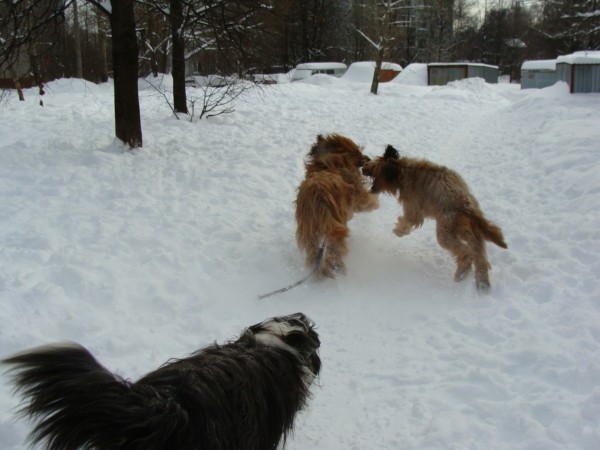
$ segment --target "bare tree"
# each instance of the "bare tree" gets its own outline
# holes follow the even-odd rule
[[[568,53],[578,50],[591,50],[600,49],[600,0],[546,0],[541,2],[541,19],[535,28],[547,39],[549,46],[553,48],[554,53]]]
[[[200,1],[188,0],[169,0],[168,4],[160,0],[140,0],[140,3],[150,6],[169,20],[171,36],[171,71],[173,79],[173,106],[176,112],[188,114],[185,84],[186,41],[195,36],[195,30],[204,23],[208,11],[221,5],[225,0]]]
[[[44,94],[43,83],[43,76],[39,58],[43,49],[40,45],[43,37],[48,37],[63,22],[65,10],[70,3],[64,0],[50,0],[43,2],[39,2],[31,0],[1,0],[0,5],[0,73],[5,72],[9,74],[21,100],[24,99],[20,78],[25,74],[30,72],[34,74],[34,82],[38,85],[40,95]]]
[[[168,73],[169,57],[171,50],[171,34],[169,20],[164,14],[157,14],[155,8],[145,4],[140,4],[136,10],[137,21],[141,39],[140,54],[140,70],[142,74],[151,72],[155,78],[161,73]]]
[[[428,34],[427,39],[424,43],[424,57],[427,61],[438,62],[448,60],[454,44],[453,36],[454,18],[454,0],[428,0],[424,12],[424,20]]]
[[[169,19],[171,31],[171,51],[173,86],[173,107],[176,113],[188,113],[188,105],[185,82],[186,68],[186,55],[209,48],[222,55],[223,67],[227,69],[228,75],[235,72],[240,78],[252,60],[252,52],[253,34],[258,32],[257,12],[265,8],[266,4],[259,0],[169,0],[168,7],[163,0],[137,0],[151,7],[157,12]]]
[[[133,6],[134,0],[86,0],[108,16],[111,27],[114,85],[116,136],[131,148],[142,147],[142,136],[137,85],[138,73],[138,53]],[[35,59],[40,55],[36,44],[37,38],[45,32],[64,20],[65,10],[72,5],[72,0],[49,0],[45,1],[25,0],[3,0],[0,6],[0,41],[3,45],[0,49],[0,66],[13,67],[26,49],[33,58],[32,64],[35,75],[37,66]],[[43,92],[40,75],[40,94]]]
[[[375,27],[370,30],[355,29],[373,48],[376,56],[375,63],[375,68],[370,92],[375,95],[378,93],[379,79],[383,60],[387,50],[391,47],[396,40],[397,36],[395,28],[403,23],[399,19],[399,15],[400,11],[405,10],[406,6],[403,0],[378,0],[369,5],[370,11],[373,15]]]

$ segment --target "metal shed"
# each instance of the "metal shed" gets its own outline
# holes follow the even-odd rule
[[[600,51],[579,51],[572,54],[557,57],[556,71],[558,80],[565,81],[569,86],[571,93],[581,93],[600,92]]]
[[[521,67],[521,89],[538,88],[542,88],[554,85],[557,81],[556,64],[556,59],[550,60],[533,60],[524,62]]]
[[[473,78],[477,77],[482,78],[488,83],[498,83],[498,66],[475,63],[430,63],[427,68],[428,78],[428,85],[444,85],[452,81],[460,80],[466,78]]]

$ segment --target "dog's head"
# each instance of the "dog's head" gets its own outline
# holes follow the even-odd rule
[[[335,162],[341,165],[350,165],[354,167],[362,167],[364,163],[370,161],[370,158],[362,153],[362,148],[349,138],[336,134],[331,134],[326,136],[318,135],[317,140],[311,148],[308,154],[308,158],[310,162],[323,161]]]
[[[363,174],[372,178],[372,182],[371,193],[387,192],[394,193],[397,191],[397,183],[400,172],[400,168],[398,162],[400,157],[399,152],[392,146],[388,144],[383,155],[365,163],[362,168]]]
[[[321,368],[321,361],[318,354],[318,349],[320,346],[320,341],[317,333],[314,328],[315,324],[306,316],[302,313],[296,313],[286,316],[275,317],[249,327],[248,330],[253,335],[255,339],[268,345],[286,350],[297,356],[311,373],[314,379],[319,373]]]

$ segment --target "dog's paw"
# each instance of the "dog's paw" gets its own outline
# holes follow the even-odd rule
[[[481,293],[488,293],[491,287],[490,282],[487,280],[476,280],[476,286],[477,290]]]
[[[463,281],[471,270],[471,265],[469,265],[465,267],[459,267],[456,271],[454,276],[454,280],[457,282]]]
[[[408,235],[410,232],[411,231],[404,228],[402,228],[397,227],[392,230],[395,235],[399,237],[402,237]]]
[[[331,269],[334,273],[340,273],[344,275],[345,275],[347,270],[346,267],[345,263],[341,261],[337,261],[333,263],[332,262]]]
[[[337,274],[346,275],[346,267],[343,261],[334,261],[329,264],[325,264],[317,271],[316,275],[318,279],[322,279],[327,278],[335,279]]]
[[[320,280],[328,278],[334,279],[335,277],[335,272],[332,271],[330,267],[323,266],[315,274],[316,278]]]

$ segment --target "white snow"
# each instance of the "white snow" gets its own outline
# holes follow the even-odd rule
[[[346,69],[347,65],[343,63],[337,62],[312,62],[310,63],[304,63],[296,65],[296,69],[310,69],[314,70],[319,69]]]
[[[524,61],[521,67],[522,70],[535,70],[556,71],[556,59],[552,59],[550,60],[530,60]]]
[[[578,64],[600,64],[600,51],[590,50],[584,51],[577,51],[572,54],[559,56],[557,59],[557,63]]]
[[[373,80],[373,76],[375,69],[376,61],[362,61],[352,63],[342,77],[345,81],[362,82],[370,82]],[[390,70],[396,72],[401,72],[403,68],[399,64],[387,62],[382,62],[382,70]]]
[[[441,62],[437,63],[431,63],[427,64],[430,66],[437,67],[459,66],[464,66],[466,65],[475,67],[479,67],[498,68],[498,66],[490,65],[481,63],[463,62],[449,62],[447,63]]]
[[[418,76],[412,84],[401,80],[381,85],[377,96],[369,95],[369,83],[311,82],[266,86],[246,96],[233,114],[192,123],[176,119],[153,88],[140,91],[144,148],[128,153],[114,140],[113,87],[63,79],[49,84],[42,109],[34,90],[26,90],[26,103],[14,99],[0,109],[0,358],[37,345],[68,340],[85,345],[107,368],[134,380],[173,357],[180,357],[206,345],[235,338],[247,326],[272,316],[303,311],[319,325],[323,370],[308,408],[300,413],[287,449],[409,449],[554,450],[597,449],[600,435],[600,94],[570,95],[564,82],[542,90],[520,90],[518,85],[484,83],[481,79],[467,79],[441,87],[427,87]],[[388,143],[408,155],[427,158],[458,170],[469,184],[487,217],[502,227],[509,250],[488,244],[492,289],[486,296],[476,293],[472,276],[460,283],[453,282],[454,264],[449,254],[437,245],[432,222],[400,239],[391,232],[400,209],[395,199],[381,196],[381,209],[352,218],[347,276],[320,282],[310,281],[286,293],[260,300],[256,296],[287,285],[307,274],[295,242],[294,203],[296,188],[303,177],[303,159],[318,133],[340,132],[364,146],[368,156],[380,155]],[[26,449],[24,439],[32,424],[13,418],[18,402],[5,374],[0,377],[0,449]],[[410,76],[411,65],[398,78]]]
[[[391,83],[404,84],[414,86],[427,86],[427,64],[421,63],[412,63],[405,67],[403,71],[393,79],[389,82]]]

